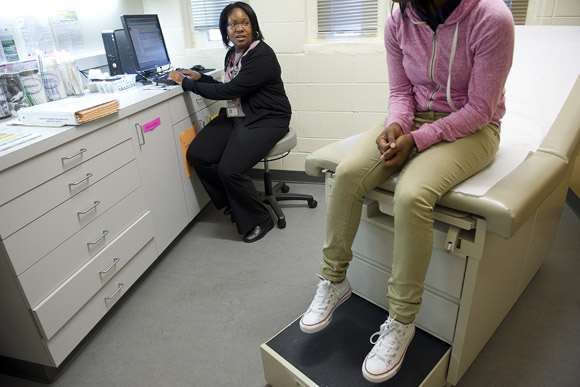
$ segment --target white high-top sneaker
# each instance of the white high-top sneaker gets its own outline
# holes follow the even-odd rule
[[[415,323],[403,324],[390,317],[380,327],[380,331],[372,335],[370,341],[374,346],[367,356],[362,366],[362,371],[364,378],[371,382],[380,383],[392,378],[397,373],[400,368],[407,349],[415,333]],[[378,338],[373,343],[373,338],[378,335]]]
[[[333,283],[319,276],[320,279],[315,296],[307,311],[302,317],[300,321],[300,327],[303,332],[308,333],[315,333],[327,327],[331,320],[334,310],[351,296],[352,292],[350,284],[346,278],[341,283]]]

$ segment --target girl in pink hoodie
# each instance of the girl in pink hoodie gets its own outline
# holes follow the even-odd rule
[[[360,220],[363,199],[370,190],[380,185],[394,173],[399,172],[394,197],[394,242],[392,272],[388,285],[389,317],[370,339],[374,346],[362,363],[362,375],[371,382],[382,382],[397,374],[415,331],[414,319],[420,308],[425,278],[433,246],[433,206],[452,187],[482,170],[492,161],[498,149],[501,120],[505,112],[504,86],[512,63],[514,40],[514,21],[503,0],[393,0],[401,6],[392,11],[385,25],[385,39],[390,93],[386,120],[366,131],[337,168],[327,207],[327,237],[323,252],[320,281],[313,301],[299,323],[303,332],[312,333],[322,330],[330,323],[334,310],[350,296],[351,290],[346,273],[352,254],[351,248]]]

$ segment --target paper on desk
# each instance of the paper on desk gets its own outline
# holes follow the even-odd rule
[[[0,132],[0,152],[20,144],[24,143],[41,136],[40,134],[26,133],[8,133]]]

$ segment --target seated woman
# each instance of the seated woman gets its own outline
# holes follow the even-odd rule
[[[327,205],[326,241],[322,251],[321,276],[314,299],[299,323],[304,333],[314,333],[328,327],[333,313],[352,293],[346,274],[352,257],[351,248],[359,225],[364,197],[369,191],[383,183],[395,172],[399,172],[394,197],[394,239],[392,271],[388,284],[389,317],[371,337],[372,348],[362,363],[362,374],[370,382],[381,383],[393,377],[401,367],[406,351],[415,333],[414,320],[421,306],[425,278],[433,248],[433,207],[449,189],[485,168],[493,159],[498,149],[501,120],[505,112],[504,86],[511,66],[514,46],[513,18],[502,0],[393,0],[401,5],[387,18],[384,35],[390,90],[387,119],[364,133],[336,169]]]
[[[188,70],[172,71],[168,77],[182,86],[185,91],[191,91],[206,98],[216,100],[227,100],[227,109],[222,109],[219,115],[197,134],[187,150],[187,160],[194,168],[217,209],[225,208],[225,214],[231,213],[244,242],[251,243],[263,238],[274,226],[270,213],[263,204],[255,187],[247,172],[265,156],[270,150],[288,131],[291,115],[291,108],[281,77],[281,69],[274,52],[264,41],[255,12],[247,3],[235,2],[225,7],[220,16],[219,26],[224,44],[228,50],[225,57],[225,82],[220,82],[207,75]]]

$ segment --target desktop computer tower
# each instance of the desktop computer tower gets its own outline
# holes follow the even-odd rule
[[[102,36],[110,75],[131,74],[136,74],[135,62],[127,41],[124,29],[119,30],[108,30],[102,32]]]
[[[126,36],[125,30],[119,29],[114,31],[115,39],[117,43],[117,47],[123,71],[123,73],[130,74],[137,74],[135,62],[135,59],[133,55]]]
[[[102,37],[104,46],[110,75],[112,76],[114,75],[123,74],[123,71],[118,49],[114,31],[112,30],[102,31]]]

